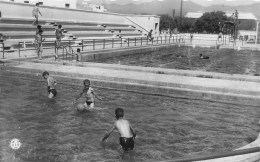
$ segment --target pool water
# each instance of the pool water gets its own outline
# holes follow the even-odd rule
[[[215,152],[221,152],[234,149],[245,145],[253,141],[257,137],[259,129],[257,124],[260,111],[258,107],[230,104],[199,100],[194,100],[187,98],[175,98],[141,94],[116,90],[112,90],[101,88],[94,88],[97,94],[105,98],[104,101],[97,101],[95,106],[109,109],[93,112],[78,112],[73,109],[71,103],[81,91],[82,87],[73,86],[61,84],[57,85],[58,96],[54,101],[47,98],[45,81],[31,81],[29,77],[25,79],[9,76],[5,76],[0,73],[0,159],[4,162],[62,162],[105,161],[151,161],[168,160],[181,157],[188,157],[194,155],[202,155]],[[137,134],[135,150],[127,154],[123,154],[119,148],[118,133],[114,133],[110,136],[105,144],[100,144],[99,140],[110,127],[115,120],[114,115],[114,110],[121,106],[125,111],[125,118],[129,120]],[[22,145],[20,149],[16,150],[11,149],[10,142],[13,138],[17,138],[21,141]],[[79,99],[83,102],[84,98]]]
[[[102,63],[115,64],[119,63],[123,65],[137,66],[150,67],[156,67],[173,69],[196,70],[214,72],[233,74],[240,74],[259,75],[260,67],[260,56],[258,51],[247,50],[243,50],[239,51],[232,49],[222,49],[206,48],[198,47],[194,48],[190,47],[182,47],[172,46],[172,47],[164,49],[155,50],[151,52],[146,52],[135,54],[96,60],[94,62]],[[199,54],[203,54],[205,56],[209,56],[210,59],[200,59]],[[176,56],[184,56],[181,58]]]

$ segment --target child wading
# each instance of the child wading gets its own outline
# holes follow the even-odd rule
[[[80,52],[80,48],[77,48],[77,53],[76,54],[72,54],[72,56],[77,56],[74,58],[73,59],[72,61],[81,61],[82,56]]]
[[[56,84],[57,84],[56,80],[52,77],[50,77],[48,72],[46,70],[45,73],[44,71],[42,75],[43,77],[43,78],[47,80],[47,86],[48,98],[52,98],[56,96],[57,94],[57,92],[55,88]]]
[[[74,104],[76,103],[77,99],[79,99],[84,93],[86,100],[84,104],[85,108],[85,110],[93,110],[95,109],[94,104],[94,95],[97,99],[102,100],[102,98],[96,95],[93,89],[93,88],[90,87],[90,80],[86,79],[83,81],[84,87],[82,91],[78,97],[77,97],[73,103]]]
[[[117,108],[115,111],[116,119],[117,119],[110,130],[109,130],[101,140],[101,142],[104,142],[110,135],[115,129],[119,132],[120,136],[119,140],[120,144],[122,147],[124,151],[133,150],[134,148],[134,140],[136,136],[136,134],[132,128],[130,124],[127,120],[123,119],[124,114],[124,110],[121,108]]]

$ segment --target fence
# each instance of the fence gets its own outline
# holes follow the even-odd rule
[[[128,47],[141,46],[153,45],[166,44],[176,44],[183,45],[200,44],[207,45],[216,46],[219,44],[227,44],[227,41],[221,40],[223,41],[218,41],[216,37],[197,36],[193,38],[188,37],[190,36],[184,35],[166,35],[164,36],[154,37],[152,40],[147,37],[142,37],[122,38],[118,38],[96,39],[92,39],[70,40],[65,40],[61,41],[61,45],[70,47],[69,50],[73,49],[74,48],[79,48],[83,51],[93,50],[100,49],[108,49]],[[32,50],[36,50],[36,45],[32,42],[19,42],[18,45],[15,50],[18,50],[18,54],[20,58],[21,56],[21,52],[24,51]],[[54,53],[57,54],[59,53],[60,47],[58,49],[56,46],[56,41],[44,41],[43,44],[44,49],[50,49],[49,53],[53,50]],[[2,50],[3,54],[3,59],[4,57],[4,50]],[[230,43],[231,41],[229,38],[228,42]],[[4,47],[4,43],[1,43],[3,47]]]

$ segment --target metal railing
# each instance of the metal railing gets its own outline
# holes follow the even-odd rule
[[[172,44],[182,45],[201,44],[207,45],[216,46],[220,44],[228,44],[223,40],[219,43],[217,39],[218,38],[211,37],[213,38],[199,37],[195,37],[191,39],[189,36],[181,35],[166,35],[164,36],[153,37],[153,40],[151,40],[147,37],[142,37],[122,38],[118,38],[96,39],[92,39],[70,40],[63,40],[60,42],[62,47],[63,46],[67,46],[71,48],[69,49],[76,48],[81,48],[81,51],[85,51],[101,49],[125,48],[126,47],[145,46],[149,45]],[[18,44],[18,48],[19,58],[21,55],[21,51],[36,50],[36,48],[34,44],[34,42],[19,42]],[[43,44],[43,48],[46,49],[52,49],[55,54],[59,54],[59,48],[56,47],[56,41],[44,41]],[[227,42],[231,42],[230,38]],[[4,55],[4,49],[3,51],[3,57]]]
[[[63,60],[67,60],[66,61],[68,60],[70,61],[74,60],[74,54],[75,56],[73,48],[69,46],[65,45],[66,46],[61,46],[62,50],[62,54]]]

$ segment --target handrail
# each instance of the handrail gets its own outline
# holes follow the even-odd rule
[[[146,29],[141,26],[133,20],[130,18],[126,16],[127,19],[131,22],[138,26],[140,28],[148,33],[150,31]]]
[[[221,158],[234,156],[248,154],[253,153],[260,152],[260,147],[254,147],[252,148],[244,149],[240,150],[230,151],[221,153],[217,153],[208,155],[197,156],[188,158],[181,158],[173,160],[160,161],[163,162],[189,162],[196,161],[207,160]]]
[[[68,49],[69,49],[69,51],[71,50],[72,51],[72,54],[69,55],[72,55],[72,60],[73,60],[73,54],[74,54],[74,51],[73,48],[67,45],[62,46],[62,50],[63,50],[63,62],[65,60],[65,58],[64,58],[64,52],[66,50],[66,62],[68,60],[68,54],[69,54]],[[67,48],[69,48],[67,49]],[[66,49],[64,50],[64,49]]]
[[[187,45],[200,44],[207,45],[210,41],[210,45],[215,46],[216,44],[216,40],[218,39],[205,39],[193,37],[191,42],[190,37],[187,37],[179,35],[166,35],[164,36],[153,37],[152,41],[148,39],[149,38],[143,36],[139,37],[113,38],[87,39],[67,40],[63,40],[60,42],[62,46],[63,45],[70,47],[69,49],[71,49],[71,47],[77,47],[81,48],[82,51],[88,47],[92,47],[92,50],[95,50],[99,48],[104,49],[119,47],[118,48],[124,47],[141,46],[153,45],[157,44],[168,44]],[[53,41],[44,41],[43,44],[52,44],[46,48],[53,49],[55,54],[58,52],[56,46],[56,41],[52,40]],[[25,41],[23,42],[18,42],[18,46],[19,56],[20,57],[21,48],[21,44],[25,45],[28,44],[34,45],[33,41]],[[35,50],[35,48],[31,47],[33,48],[25,48],[25,50]],[[224,45],[224,40],[223,43]]]

